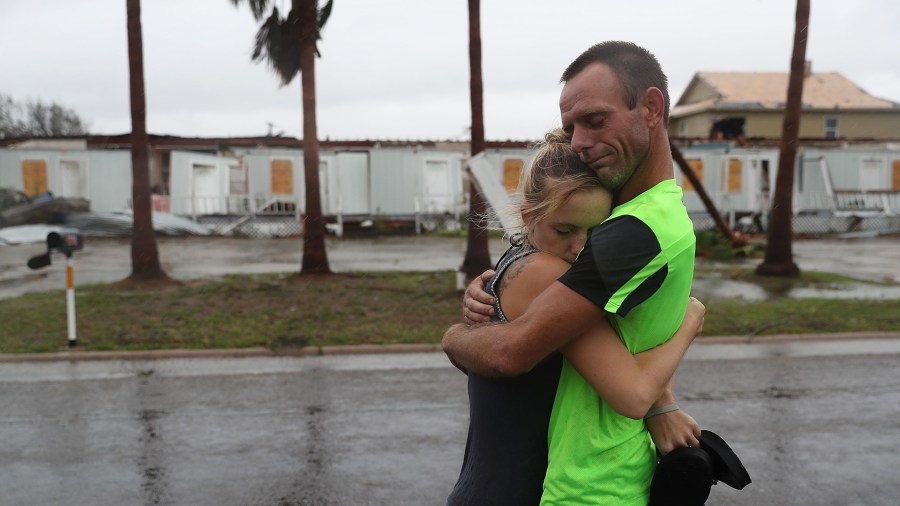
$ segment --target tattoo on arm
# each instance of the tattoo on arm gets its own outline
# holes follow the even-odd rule
[[[508,287],[509,283],[521,275],[528,263],[530,263],[532,259],[532,255],[528,255],[517,260],[511,264],[501,278],[497,287],[498,293],[496,294],[500,297],[507,287]]]

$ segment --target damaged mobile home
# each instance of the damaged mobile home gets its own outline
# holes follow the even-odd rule
[[[204,224],[219,234],[298,235],[305,205],[302,141],[281,137],[200,139],[151,135],[150,177],[154,210]],[[323,211],[332,232],[375,230],[423,231],[438,228],[460,228],[468,210],[468,189],[472,181],[468,171],[468,142],[406,141],[325,141],[320,144],[319,180]],[[128,135],[18,142],[5,141],[0,151],[0,186],[32,195],[49,194],[87,200],[94,213],[122,212],[131,208],[131,164]],[[800,148],[795,170],[794,211],[797,215],[822,217],[822,232],[843,231],[851,225],[845,219],[878,217],[895,221],[900,213],[900,145],[888,143],[859,145],[805,146]],[[680,147],[683,155],[699,177],[719,212],[735,224],[751,216],[756,228],[763,228],[775,184],[779,150],[772,147],[740,147],[731,143],[707,142]],[[494,181],[510,192],[515,189],[522,169],[530,162],[533,152],[529,141],[489,142],[484,156]],[[699,228],[708,228],[704,221],[705,207],[688,181],[676,169],[676,177],[685,190],[685,203]]]

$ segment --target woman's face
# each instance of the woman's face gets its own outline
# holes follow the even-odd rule
[[[531,243],[538,249],[573,263],[584,246],[590,229],[599,224],[609,216],[611,208],[611,194],[605,190],[598,188],[575,192],[555,210],[538,222],[532,223],[527,215],[523,217],[527,226],[531,229],[530,236]]]

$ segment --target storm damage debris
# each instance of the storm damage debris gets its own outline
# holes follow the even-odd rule
[[[34,224],[55,224],[64,223],[66,214],[74,212],[87,212],[90,208],[89,202],[85,199],[79,198],[62,198],[53,196],[49,191],[32,198],[19,191],[6,188],[0,188],[0,227],[4,227]]]

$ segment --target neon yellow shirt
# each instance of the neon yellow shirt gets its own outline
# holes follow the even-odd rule
[[[696,243],[692,225],[682,201],[682,191],[673,180],[667,180],[614,209],[610,217],[594,230],[588,243],[570,270],[559,280],[610,313],[610,321],[630,351],[635,354],[654,347],[671,338],[683,319],[691,289]],[[646,505],[649,499],[649,487],[656,464],[656,450],[642,420],[633,420],[619,414],[607,405],[569,363],[564,362],[548,433],[549,459],[541,505]]]

